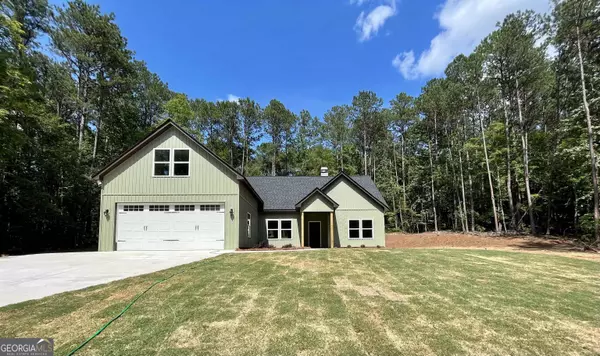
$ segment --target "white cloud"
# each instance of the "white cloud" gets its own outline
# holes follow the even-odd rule
[[[238,102],[240,99],[241,98],[237,96],[232,94],[228,94],[227,99],[227,101],[232,102]]]
[[[530,9],[539,12],[546,12],[550,9],[548,0],[447,0],[435,16],[442,31],[431,40],[429,48],[421,53],[417,61],[413,51],[405,52],[396,56],[392,61],[392,65],[407,79],[415,79],[419,77],[429,77],[442,74],[448,64],[459,54],[470,54],[481,40],[494,30],[497,22],[501,21],[509,14],[517,11]]]
[[[379,5],[369,12],[362,11],[358,17],[354,26],[354,29],[357,33],[359,42],[363,42],[368,40],[375,36],[388,19],[396,14],[396,0],[390,0],[385,4]],[[360,5],[369,0],[355,0],[356,4]]]
[[[228,94],[227,97],[227,99],[218,98],[215,100],[219,102],[221,101],[238,102],[241,98],[237,96],[232,94]]]
[[[397,55],[392,61],[392,65],[401,73],[404,78],[409,79],[415,79],[418,77],[418,73],[415,72],[415,58],[414,53],[411,49],[411,51],[401,53]]]

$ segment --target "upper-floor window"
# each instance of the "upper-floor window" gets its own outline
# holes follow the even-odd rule
[[[160,148],[154,150],[153,171],[154,176],[189,176],[190,170],[190,149],[164,149]]]
[[[170,176],[170,149],[154,149],[154,176]]]

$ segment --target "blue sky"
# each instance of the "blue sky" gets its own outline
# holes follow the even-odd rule
[[[158,74],[174,91],[186,93],[189,97],[211,100],[250,96],[264,106],[274,97],[295,112],[305,109],[320,117],[330,106],[349,103],[358,90],[373,90],[387,102],[401,91],[417,96],[421,87],[429,78],[441,74],[446,65],[455,55],[472,51],[473,47],[494,28],[495,23],[511,12],[521,9],[548,10],[548,0],[261,0],[243,1],[173,0],[169,1],[91,0],[100,5],[102,12],[113,12],[130,49],[136,52],[136,58],[147,62],[149,69]]]

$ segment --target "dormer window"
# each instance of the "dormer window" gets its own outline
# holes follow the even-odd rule
[[[190,149],[166,149],[158,148],[154,150],[153,171],[153,175],[156,177],[167,177],[171,176],[180,177],[185,177],[189,176],[190,170]]]

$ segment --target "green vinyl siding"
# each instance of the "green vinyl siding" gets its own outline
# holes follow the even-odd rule
[[[385,246],[385,232],[383,208],[369,197],[354,186],[344,178],[334,183],[331,187],[328,188],[326,194],[340,206],[335,210],[334,224],[335,246],[345,247],[349,245],[355,247],[363,245],[373,247],[378,245]],[[368,219],[373,220],[373,239],[349,239],[348,232],[348,220],[353,219]]]
[[[167,203],[225,203],[225,249],[235,249],[239,246],[240,187],[235,174],[221,162],[213,157],[189,138],[175,128],[171,128],[137,151],[130,157],[105,175],[102,182],[99,234],[99,251],[111,251],[115,249],[115,230],[116,204],[121,203],[137,202],[142,203],[162,202]],[[189,177],[153,177],[153,152],[154,148],[190,148],[190,172]],[[103,213],[108,209],[108,217]],[[231,208],[234,212],[233,217],[230,213]]]
[[[336,247],[348,247],[346,246],[358,247],[364,244],[366,247],[385,246],[385,235],[384,216],[383,212],[375,210],[338,210],[336,212],[334,221],[335,237],[334,243]],[[348,224],[348,220],[364,220],[368,219],[373,221],[373,239],[349,239]]]
[[[240,191],[239,198],[239,247],[241,248],[256,247],[260,241],[259,230],[259,226],[258,203],[256,199],[244,184],[240,184],[239,187]],[[247,233],[247,217],[249,212],[251,215],[251,238],[248,238]]]
[[[288,244],[292,244],[295,248],[300,246],[300,217],[299,213],[295,212],[279,212],[277,213],[261,213],[259,224],[259,232],[261,240],[268,240],[268,243],[276,247],[281,247]],[[266,221],[272,219],[287,219],[292,220],[292,239],[267,239]]]
[[[301,211],[308,212],[330,212],[334,210],[331,205],[323,196],[319,194],[315,194],[302,204]]]
[[[103,180],[102,195],[137,195],[170,194],[174,195],[183,194],[239,194],[239,189],[236,175],[227,167],[209,154],[181,132],[175,128],[171,128],[135,153],[124,162],[106,174]],[[154,148],[190,148],[190,177],[153,177],[153,152]]]

